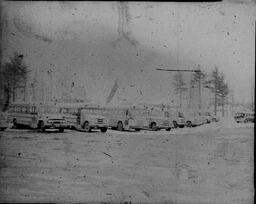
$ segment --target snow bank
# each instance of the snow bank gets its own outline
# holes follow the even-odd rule
[[[237,124],[233,117],[227,116],[229,117],[220,117],[220,124],[224,127],[228,128],[232,128],[237,126]]]

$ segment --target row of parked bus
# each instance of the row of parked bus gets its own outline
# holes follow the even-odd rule
[[[254,124],[254,117],[255,113],[251,111],[252,112],[244,111],[238,111],[240,112],[236,112],[234,118],[237,123],[246,123],[253,122]]]
[[[125,107],[103,107],[98,105],[86,104],[44,104],[14,103],[10,105],[6,118],[8,121],[12,122],[14,128],[18,128],[21,126],[26,126],[32,128],[37,128],[44,132],[48,129],[57,129],[62,132],[66,129],[82,130],[89,133],[93,129],[98,129],[102,132],[106,132],[110,128],[121,131],[126,130],[133,130],[137,131],[144,130],[150,130],[155,131],[163,129],[169,131],[173,128],[193,127],[207,123],[219,121],[216,117],[212,116],[209,112],[186,110],[162,109],[154,107],[137,107],[133,106]],[[4,128],[2,123],[1,128],[2,130]]]

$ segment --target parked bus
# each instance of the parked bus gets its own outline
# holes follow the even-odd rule
[[[249,112],[245,111],[243,112],[239,112],[235,113],[235,114],[234,118],[237,123],[243,123],[254,122],[254,112]]]
[[[102,113],[108,120],[108,127],[121,131],[126,130],[130,130],[129,121],[131,118],[129,110],[127,107],[103,107],[102,109]]]
[[[201,112],[201,116],[202,116],[206,119],[206,123],[217,122],[219,121],[219,118],[217,116],[213,116],[210,112],[206,111],[201,111],[200,114]]]
[[[170,131],[174,126],[172,122],[170,121],[169,116],[168,118],[166,114],[163,110],[155,109],[157,108],[152,108],[151,110],[150,108],[149,115],[148,124],[150,129],[154,131],[164,129],[168,131]]]
[[[109,127],[119,130],[119,131],[126,130],[134,129],[135,131],[139,131],[143,129],[146,130],[153,130],[155,131],[160,129],[164,129],[169,130],[173,127],[170,123],[168,117],[164,116],[164,112],[155,110],[149,110],[145,108],[140,108],[133,106],[135,107],[105,107],[103,113],[108,119],[109,123]]]
[[[184,110],[183,113],[185,118],[185,122],[187,127],[193,127],[198,126],[204,124],[204,121],[202,117],[200,117],[197,111],[191,110],[187,109],[189,110]]]
[[[185,120],[184,115],[181,111],[177,110],[170,109],[164,112],[167,112],[165,113],[167,117],[169,117],[171,122],[173,123],[174,128],[183,128],[185,125]]]
[[[149,110],[146,108],[142,108],[132,107],[130,108],[129,109],[129,113],[130,117],[129,124],[130,128],[135,130],[138,131],[143,130],[147,130],[151,128],[149,122]],[[154,130],[156,130],[155,128]]]
[[[89,132],[93,129],[100,129],[102,133],[103,132],[106,132],[108,128],[108,121],[106,117],[102,115],[102,108],[98,107],[84,107],[78,109],[77,125],[77,129],[81,129],[85,131],[85,132]]]
[[[58,104],[60,112],[64,117],[64,118],[66,121],[69,129],[75,129],[79,128],[79,124],[77,123],[80,112],[78,111],[82,108],[87,107],[99,107],[98,105],[85,103],[60,103]]]
[[[32,128],[37,128],[44,132],[48,129],[57,129],[61,132],[63,132],[66,127],[67,129],[67,125],[65,120],[63,116],[59,113],[59,108],[52,104],[41,104],[19,103],[13,103],[12,105],[11,103],[8,112],[9,121],[13,121],[13,128],[17,128],[22,125],[22,126],[26,126]]]
[[[202,124],[205,124],[210,123],[210,119],[209,116],[208,116],[204,113],[205,112],[199,111],[196,113],[198,114],[200,119],[202,122]]]

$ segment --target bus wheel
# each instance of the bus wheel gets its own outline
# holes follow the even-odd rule
[[[88,121],[86,121],[83,125],[83,130],[84,128],[85,132],[90,132],[91,129]]]
[[[16,129],[18,128],[17,120],[15,119],[13,119],[13,128]]]
[[[107,127],[104,127],[100,128],[101,132],[106,132],[107,131]]]
[[[59,132],[62,132],[60,133],[64,132],[64,128],[59,128]]]
[[[176,121],[173,121],[174,128],[178,128],[178,125]]]
[[[44,124],[44,122],[42,121],[39,122],[39,127],[42,132],[45,132],[46,130]]]
[[[137,132],[141,130],[139,128],[135,128],[136,133]]]
[[[151,124],[151,128],[153,131],[157,131],[156,123],[154,122],[152,123]]]
[[[166,131],[170,131],[171,129],[172,128],[167,128]]]
[[[120,120],[117,125],[117,130],[122,131],[123,131],[123,124]]]
[[[187,121],[186,123],[187,125],[185,126],[189,127],[192,127],[192,125],[191,121]]]

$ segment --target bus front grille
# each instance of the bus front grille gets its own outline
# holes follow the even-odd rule
[[[100,118],[98,118],[97,121],[98,124],[103,124],[104,120]]]

